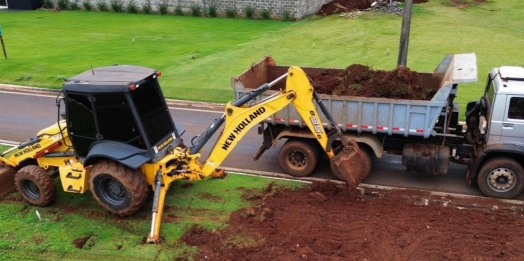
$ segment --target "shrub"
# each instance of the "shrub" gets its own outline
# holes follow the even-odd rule
[[[267,20],[271,19],[270,18],[270,10],[266,9],[263,9],[261,12],[262,19]]]
[[[60,10],[67,10],[69,7],[69,1],[67,0],[57,0],[57,5]]]
[[[53,9],[54,7],[54,1],[52,0],[44,0],[44,2],[43,3],[45,8],[49,9]]]
[[[130,0],[127,5],[126,8],[127,13],[137,13],[137,5],[135,1],[136,0]]]
[[[110,5],[112,10],[116,13],[122,12],[123,8],[123,3],[119,0],[110,0]]]
[[[161,1],[157,3],[157,7],[160,14],[163,15],[164,15],[168,13],[168,2],[166,1]]]
[[[244,10],[245,18],[250,19],[252,19],[254,15],[255,11],[254,8],[249,5],[247,6],[245,6]]]
[[[104,1],[106,0],[97,0],[96,4],[99,11],[107,11],[108,7],[106,2]]]
[[[183,16],[184,15],[183,10],[181,5],[176,5],[174,9],[174,11],[175,15],[179,16]]]
[[[226,16],[229,18],[234,18],[236,15],[236,10],[234,8],[230,7],[229,7],[225,9],[226,13]]]
[[[84,10],[89,11],[93,10],[92,9],[92,4],[90,0],[84,0],[82,3],[82,5],[84,9]]]
[[[146,0],[144,4],[142,6],[142,12],[145,14],[150,14],[152,10],[151,4],[150,0]]]
[[[285,21],[291,21],[292,19],[290,11],[286,10],[284,12],[283,10],[282,20]]]
[[[69,6],[70,10],[78,10],[79,8],[77,0],[71,0],[70,7]]]
[[[192,16],[197,17],[201,16],[201,9],[202,7],[200,5],[196,4],[192,4],[190,7]]]
[[[209,18],[210,17],[217,17],[217,7],[214,5],[210,5],[208,11]]]

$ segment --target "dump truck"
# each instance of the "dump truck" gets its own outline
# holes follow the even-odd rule
[[[14,186],[27,202],[36,206],[48,206],[56,198],[57,188],[54,178],[59,177],[64,192],[81,194],[89,191],[100,206],[109,212],[119,216],[129,216],[139,210],[147,199],[150,191],[154,191],[151,228],[146,242],[157,243],[161,240],[160,229],[165,196],[170,185],[176,180],[185,179],[190,181],[203,179],[209,176],[220,178],[225,176],[225,171],[219,166],[250,129],[279,110],[292,104],[307,123],[319,146],[330,159],[332,171],[354,186],[358,185],[363,168],[363,156],[355,142],[346,139],[323,105],[304,71],[298,67],[290,67],[280,76],[239,97],[225,106],[223,115],[213,121],[202,134],[191,139],[191,145],[185,145],[182,138],[184,127],[174,122],[159,84],[158,78],[162,74],[154,69],[138,66],[115,65],[90,69],[67,80],[56,100],[58,112],[65,106],[65,119],[37,132],[36,136],[0,154],[0,180],[2,184],[0,194],[6,194]],[[255,104],[249,101],[285,80],[285,87],[281,90]],[[221,129],[220,135],[205,161],[200,160],[202,147]],[[327,122],[331,130],[326,133],[320,114]]]
[[[357,142],[365,157],[368,171],[372,168],[373,156],[380,158],[386,153],[402,155],[401,169],[439,175],[448,173],[450,162],[468,165],[466,179],[469,184],[476,183],[485,195],[496,198],[512,198],[520,194],[524,188],[524,71],[523,67],[507,66],[492,69],[489,73],[483,96],[477,101],[469,102],[466,107],[465,124],[459,121],[459,106],[454,100],[457,94],[459,84],[477,81],[477,70],[475,53],[446,55],[432,73],[417,73],[422,83],[439,89],[430,100],[389,99],[385,98],[345,96],[319,94],[321,100],[346,137]],[[264,120],[259,128],[259,132],[264,138],[263,144],[253,157],[256,161],[265,150],[275,146],[280,139],[286,140],[279,152],[278,162],[284,172],[294,176],[308,176],[314,169],[318,161],[318,148],[311,142],[314,136],[303,128],[305,122],[292,107],[287,107]],[[278,66],[269,55],[239,75],[232,78],[232,86],[238,98],[262,82],[271,81],[288,66]],[[343,69],[302,67],[308,75],[317,74],[327,70],[343,71]],[[284,86],[276,84],[273,89],[256,98],[261,99]],[[331,126],[324,126],[329,130]]]

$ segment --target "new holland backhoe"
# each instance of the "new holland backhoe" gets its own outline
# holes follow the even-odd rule
[[[210,176],[223,178],[224,170],[218,167],[249,129],[289,104],[293,104],[329,158],[332,171],[338,177],[346,181],[349,187],[356,187],[362,179],[362,155],[356,143],[345,139],[315,92],[312,83],[300,67],[290,67],[288,72],[271,83],[267,83],[226,105],[223,116],[214,120],[205,132],[197,138],[192,146],[186,146],[181,137],[184,132],[183,127],[173,122],[170,112],[158,82],[159,72],[153,69],[136,66],[122,66],[117,65],[91,69],[67,80],[56,102],[60,114],[60,105],[65,103],[65,120],[60,120],[55,124],[38,132],[36,136],[0,154],[0,176],[3,192],[8,191],[13,183],[20,194],[30,203],[37,206],[46,206],[54,200],[57,190],[53,177],[59,176],[64,192],[83,193],[90,190],[94,199],[106,210],[120,216],[126,216],[134,213],[142,206],[151,188],[154,192],[151,230],[146,240],[151,243],[158,243],[165,196],[170,184],[178,179],[197,180]],[[205,162],[200,161],[202,147],[221,126],[225,126]],[[286,78],[286,88],[263,100],[255,102],[254,98]],[[327,134],[317,111],[317,106],[326,116],[334,130]]]

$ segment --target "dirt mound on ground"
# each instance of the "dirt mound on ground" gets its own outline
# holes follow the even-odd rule
[[[325,15],[323,16],[339,13],[352,11],[357,10],[364,10],[371,7],[371,4],[375,1],[371,0],[335,0],[323,5],[317,13],[319,15]],[[418,4],[428,2],[428,0],[413,0],[413,4]],[[402,0],[397,2],[403,2]]]
[[[328,69],[320,73],[310,75],[316,89],[317,93],[322,94],[346,96],[374,97],[422,100],[430,100],[436,92],[437,89],[423,85],[419,79],[418,74],[406,67],[401,67],[391,71],[377,70],[372,70],[367,66],[356,64],[352,64],[344,70]]]
[[[368,191],[361,193],[332,185],[318,184],[306,189],[300,189],[295,191],[278,189],[274,192],[265,194],[261,197],[250,197],[255,207],[241,210],[231,215],[228,228],[218,231],[209,231],[195,225],[185,233],[183,240],[186,244],[198,247],[198,253],[194,256],[196,260],[390,260],[426,260],[524,260],[524,238],[520,235],[524,227],[522,206],[510,205],[497,200],[487,198],[475,199],[461,199],[430,195],[424,192],[394,191]]]

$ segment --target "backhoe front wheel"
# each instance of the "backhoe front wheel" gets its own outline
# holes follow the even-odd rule
[[[103,208],[112,213],[121,216],[127,216],[133,214],[142,206],[146,199],[148,194],[148,185],[144,177],[140,171],[132,169],[114,161],[104,160],[95,164],[90,174],[90,189],[94,198]]]
[[[518,162],[511,158],[503,157],[498,157],[489,160],[483,164],[478,174],[477,179],[478,186],[485,195],[495,198],[502,198],[507,199],[517,197],[524,189],[524,169]]]
[[[26,200],[33,205],[41,207],[49,205],[56,197],[57,190],[56,185],[52,177],[46,173],[44,169],[34,165],[29,165],[22,168],[16,173],[15,178],[15,184],[18,191],[24,198]]]
[[[297,140],[289,140],[281,147],[279,154],[279,164],[283,171],[288,174],[292,176],[299,177],[303,177],[307,176],[311,174],[315,168],[317,164],[319,155],[318,146],[316,146],[312,143],[307,141]]]

